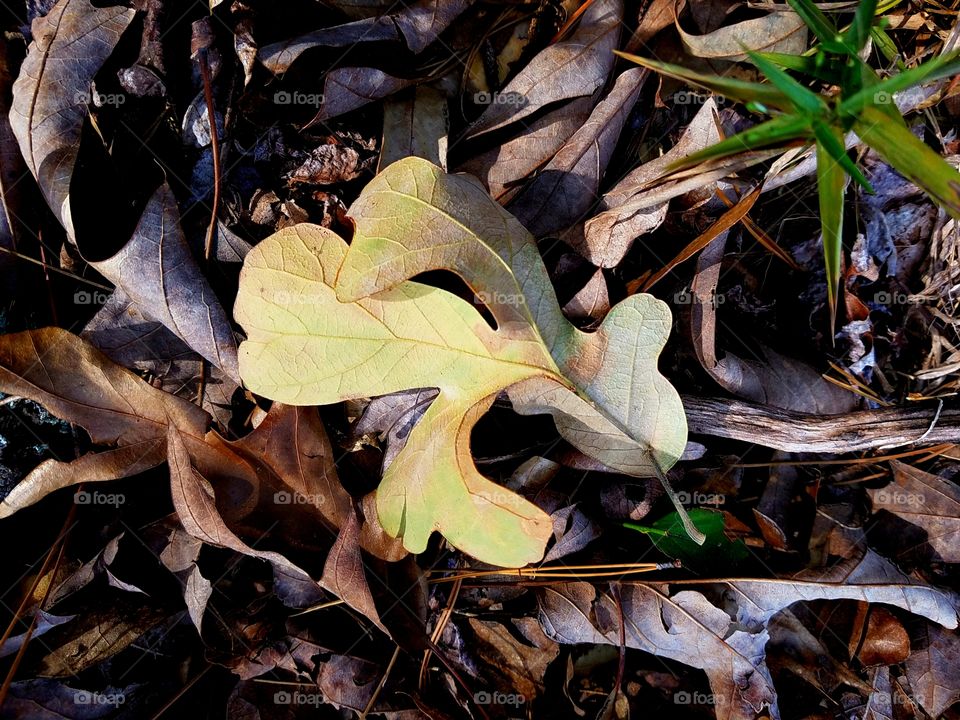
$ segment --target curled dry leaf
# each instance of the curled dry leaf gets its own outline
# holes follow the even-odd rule
[[[0,391],[34,400],[58,417],[84,427],[94,443],[113,446],[109,450],[88,454],[70,462],[45,460],[10,492],[0,505],[0,517],[5,517],[58,489],[81,482],[104,481],[131,476],[162,463],[165,458],[168,427],[172,425],[197,442],[201,442],[210,419],[206,412],[192,403],[155,388],[130,371],[114,363],[88,343],[61,328],[48,328],[0,336]]]
[[[951,629],[957,627],[959,601],[955,594],[915,583],[878,554],[868,550],[842,561],[826,571],[806,571],[791,579],[737,579],[715,584],[715,590],[722,592],[725,610],[712,605],[702,593],[685,589],[673,594],[641,584],[620,587],[626,645],[705,670],[715,698],[717,718],[752,718],[767,705],[772,717],[779,717],[775,694],[765,662],[765,648],[769,636],[768,625],[773,617],[793,604],[802,601],[848,599],[896,606]],[[585,583],[567,583],[544,589],[539,598],[541,623],[548,636],[562,643],[591,643],[620,644],[619,612],[613,598]]]
[[[47,15],[36,18],[32,27],[34,39],[23,62],[20,74],[14,85],[10,121],[24,157],[48,204],[71,236],[75,237],[70,216],[69,195],[70,183],[80,143],[82,125],[87,115],[87,100],[93,79],[134,17],[135,11],[121,6],[95,8],[86,0],[60,0]]]
[[[882,488],[868,490],[875,510],[886,510],[909,522],[922,528],[927,532],[927,541],[940,558],[949,563],[960,563],[960,489],[953,483],[898,461],[891,461],[895,482]]]
[[[727,235],[725,231],[702,251],[697,263],[697,272],[692,284],[692,300],[690,319],[694,350],[704,369],[718,384],[739,397],[792,411],[829,415],[845,413],[855,408],[857,399],[854,394],[828,382],[810,366],[800,361],[782,356],[769,348],[761,347],[766,361],[742,359],[728,352],[720,359],[716,353],[716,292]]]
[[[589,118],[564,145],[556,155],[507,207],[536,238],[544,237],[568,227],[582,218],[597,200],[600,182],[612,155],[623,126],[649,73],[645,69],[633,68],[621,74],[607,97],[594,108]]]
[[[14,87],[10,121],[22,152],[47,201],[82,255],[96,256],[98,239],[78,237],[73,226],[70,190],[93,76],[99,71],[135,13],[122,7],[93,8],[87,0],[59,0],[49,14],[35,21],[33,40]],[[179,211],[169,186],[163,184],[148,201],[131,240],[115,256],[90,264],[117,286],[149,316],[161,322],[205,358],[222,369],[229,377],[237,379],[236,344],[226,315],[192,257],[179,226]]]
[[[410,552],[423,552],[430,534],[437,529],[455,546],[483,561],[516,567],[541,558],[551,530],[549,518],[537,507],[479,475],[470,456],[469,431],[504,388],[520,413],[552,413],[563,437],[611,467],[637,475],[660,474],[680,457],[685,443],[685,424],[678,394],[657,371],[656,359],[671,325],[666,305],[649,296],[635,295],[612,309],[597,333],[581,333],[563,317],[533,238],[470,177],[450,175],[423,159],[407,158],[390,166],[365,188],[350,212],[357,228],[348,254],[344,241],[325,228],[303,225],[282,231],[260,244],[246,259],[234,314],[249,334],[240,354],[244,380],[253,391],[290,404],[322,404],[415,388],[437,387],[440,392],[385,473],[377,494],[378,515],[386,532],[402,538]],[[414,274],[437,269],[451,269],[469,282],[491,311],[498,329],[491,328],[474,307],[447,292],[408,281]]]
[[[435,41],[439,35],[471,4],[473,0],[422,0],[409,6],[400,5],[403,9],[396,13],[366,18],[342,25],[318,30],[291,40],[283,41],[266,46],[260,52],[260,60],[267,69],[274,73],[283,73],[306,51],[319,48],[347,47],[366,42],[403,41],[413,53],[418,54]]]
[[[766,632],[752,635],[741,630],[732,630],[732,620],[724,611],[712,605],[699,592],[683,591],[669,596],[647,585],[622,585],[620,591],[625,646],[677,661],[706,671],[716,703],[715,709],[718,720],[753,717],[766,707],[775,707],[776,697],[770,677],[763,664],[763,650],[766,640]],[[611,594],[600,592],[589,583],[561,583],[544,589],[539,594],[540,621],[547,636],[563,644],[583,643],[621,645],[620,609]]]
[[[205,543],[230,550],[269,562],[274,571],[278,595],[294,604],[298,604],[296,596],[304,594],[303,587],[318,587],[307,573],[278,552],[257,550],[241,540],[228,526],[220,514],[212,485],[194,466],[181,434],[177,427],[170,425],[167,445],[171,482],[171,494],[175,510],[187,532]]]
[[[468,137],[475,137],[519,121],[554,103],[579,97],[591,96],[605,84],[613,65],[614,57],[612,53],[619,39],[623,9],[622,0],[596,0],[585,13],[575,33],[567,40],[552,44],[535,56],[503,89],[498,95],[504,100],[490,105],[468,131]]]
[[[592,263],[601,267],[616,267],[629,250],[637,237],[655,230],[665,220],[669,200],[715,181],[719,178],[707,174],[684,180],[662,181],[670,164],[691,153],[702,149],[721,140],[715,119],[716,105],[712,98],[702,106],[675,146],[662,156],[639,167],[627,175],[602,197],[599,212],[582,225],[575,227],[560,236],[569,244]]]
[[[589,96],[575,99],[534,118],[530,123],[521,125],[518,134],[471,158],[456,169],[477,176],[486,187],[491,195],[503,204],[508,201],[518,192],[518,183],[528,177],[557,153],[568,139],[587,119],[593,106],[593,98]]]
[[[676,23],[677,29],[685,48],[690,54],[704,58],[739,62],[748,60],[743,48],[755,51],[772,52],[800,55],[807,50],[807,26],[796,12],[780,11],[719,28],[704,35],[694,35],[686,32]]]
[[[388,96],[418,82],[414,79],[396,77],[376,68],[362,67],[344,67],[331,70],[325,77],[322,104],[317,114],[311,121],[310,125],[341,115]]]

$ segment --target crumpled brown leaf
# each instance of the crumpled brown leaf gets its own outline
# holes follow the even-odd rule
[[[590,96],[604,85],[613,66],[614,58],[613,52],[619,39],[623,9],[622,0],[597,0],[585,12],[575,33],[568,39],[551,45],[536,55],[497,95],[505,100],[516,98],[514,102],[493,102],[469,129],[466,137],[475,137],[519,121],[554,103],[579,97]]]
[[[646,69],[632,68],[621,74],[607,96],[594,109],[586,123],[575,132],[554,157],[510,203],[508,209],[535,237],[540,238],[568,227],[582,218],[596,201],[600,183],[617,143],[622,128],[648,75]]]
[[[70,462],[45,460],[13,489],[0,506],[0,517],[5,517],[62,487],[83,482],[112,480],[133,475],[162,463],[165,457],[168,426],[173,426],[200,443],[211,418],[202,409],[187,401],[154,388],[132,372],[114,363],[88,343],[61,328],[48,328],[0,336],[0,391],[29,398],[39,403],[56,416],[82,426],[94,443],[115,446],[102,452],[90,453]]]
[[[764,359],[743,359],[729,352],[719,359],[716,353],[716,317],[717,311],[716,292],[727,235],[725,231],[710,243],[700,254],[691,290],[690,324],[694,350],[703,368],[723,387],[741,398],[798,412],[807,412],[825,415],[844,413],[856,408],[856,395],[828,382],[810,366],[798,360],[786,357],[766,347],[762,347]]]
[[[620,262],[632,246],[637,237],[653,231],[664,221],[670,200],[719,179],[708,174],[682,180],[661,181],[671,163],[687,155],[700,150],[720,140],[714,115],[717,109],[712,97],[702,106],[675,146],[662,156],[640,166],[627,175],[603,196],[597,213],[583,224],[573,227],[560,237],[593,264],[602,267],[614,267]]]
[[[362,19],[349,23],[319,30],[292,39],[271,44],[262,48],[259,55],[260,60],[267,69],[276,74],[285,72],[302,53],[315,48],[352,46],[366,42],[403,41],[414,55],[426,49],[474,0],[421,0],[409,6],[399,5],[401,10],[395,13]]]
[[[87,102],[93,78],[133,17],[133,11],[115,7],[96,9],[86,0],[60,0],[48,15],[35,21],[34,38],[15,85],[10,120],[22,152],[47,201],[82,255],[97,256],[99,238],[78,237],[73,224],[70,189],[87,110]],[[90,263],[118,287],[150,317],[159,320],[205,358],[239,382],[235,342],[229,320],[194,260],[179,227],[179,211],[169,187],[164,183],[149,200],[129,242],[112,257]]]
[[[875,511],[886,510],[909,522],[922,528],[927,532],[928,542],[944,561],[951,563],[960,562],[960,491],[955,484],[901,462],[894,460],[890,462],[895,482],[882,488],[868,490]]]

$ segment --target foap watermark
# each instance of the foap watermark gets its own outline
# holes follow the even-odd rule
[[[121,493],[107,493],[96,491],[91,491],[81,490],[74,494],[74,503],[77,505],[90,505],[118,507],[126,502],[125,495]]]
[[[119,107],[126,102],[126,96],[122,93],[101,93],[94,90],[87,91],[77,91],[74,95],[74,104],[91,104],[98,108],[109,106]]]
[[[873,98],[875,104],[882,105],[898,104],[908,107],[915,107],[927,99],[928,93],[923,88],[917,87],[905,89],[895,94],[883,90],[875,91]]]
[[[295,705],[318,706],[323,703],[323,696],[319,693],[308,693],[297,691],[292,692],[288,691],[279,691],[274,694],[273,699],[274,703],[278,705]]]
[[[486,292],[482,291],[477,293],[477,297],[480,303],[488,306],[497,305],[508,305],[517,306],[525,304],[525,296],[521,293]]]
[[[878,504],[882,505],[891,506],[909,507],[913,508],[922,506],[925,502],[925,495],[922,493],[917,493],[907,492],[892,488],[884,488],[877,492],[875,498]]]
[[[495,692],[479,691],[474,694],[474,702],[478,705],[509,705],[518,707],[526,702],[525,696],[520,693],[511,693]]]
[[[91,291],[80,290],[74,293],[73,300],[75,305],[102,305],[106,303],[109,297],[108,293],[100,291]]]
[[[695,299],[700,300],[701,304],[709,304],[703,301],[707,300],[696,295],[688,288],[683,288],[682,290],[674,294],[674,303],[677,305],[692,305]],[[722,305],[726,299],[724,295],[712,292],[709,298],[709,303],[715,306]]]
[[[707,493],[696,491],[693,492],[681,491],[676,493],[678,501],[683,505],[698,506],[717,506],[724,505],[726,501],[726,495],[719,493]]]
[[[717,705],[720,697],[711,693],[681,691],[674,693],[674,704],[681,705]]]
[[[681,90],[674,93],[670,97],[675,105],[702,105],[712,98],[718,106],[726,104],[728,99],[725,96],[702,92],[687,90]]]
[[[76,690],[74,694],[73,700],[76,705],[105,705],[118,706],[123,704],[126,700],[124,693],[104,693],[81,690]]]
[[[273,494],[273,503],[280,505],[311,505],[315,506],[322,505],[326,500],[324,496],[320,494],[302,494],[298,492],[279,491]]]
[[[898,292],[880,291],[874,295],[873,301],[878,304],[887,305],[914,305],[923,303],[923,298],[916,296]]]
[[[303,106],[318,107],[323,104],[324,95],[321,93],[307,93],[299,91],[288,91],[283,90],[275,92],[273,99],[274,104],[281,105]]]
[[[473,97],[476,104],[483,105],[508,105],[522,107],[528,103],[526,96],[514,91],[508,92],[476,92]]]

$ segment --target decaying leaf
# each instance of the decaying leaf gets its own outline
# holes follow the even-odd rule
[[[929,544],[944,561],[951,563],[960,562],[960,491],[955,484],[896,460],[890,462],[894,475],[894,483],[882,488],[868,490],[875,510],[886,510],[909,522],[922,528],[927,532]]]
[[[519,121],[554,103],[579,97],[590,96],[604,85],[613,65],[613,51],[619,38],[623,9],[621,0],[596,0],[586,11],[576,31],[569,39],[550,45],[531,60],[497,95],[501,100],[490,105],[469,130],[468,137],[475,137]]]
[[[666,306],[649,296],[635,295],[612,309],[597,333],[581,333],[564,318],[532,237],[470,177],[449,175],[423,159],[409,158],[391,165],[365,188],[350,212],[357,229],[348,254],[344,241],[324,228],[302,225],[282,231],[260,244],[246,259],[234,313],[249,335],[240,352],[243,377],[252,391],[291,404],[321,404],[421,387],[437,387],[440,392],[385,473],[376,497],[381,524],[412,552],[422,552],[431,532],[438,529],[453,545],[480,559],[507,567],[540,559],[551,528],[545,513],[478,474],[469,452],[469,430],[504,388],[520,413],[552,413],[563,437],[611,467],[636,475],[660,475],[681,456],[685,441],[685,423],[678,395],[656,370],[656,359],[670,325]],[[451,269],[470,283],[494,317],[498,329],[491,328],[473,307],[449,293],[409,281],[414,274],[437,269]]]
[[[764,16],[721,27],[704,35],[693,35],[684,31],[677,22],[677,29],[687,51],[696,56],[711,59],[720,59],[739,62],[747,59],[744,49],[800,55],[807,49],[807,26],[795,12],[771,12]]]
[[[507,207],[535,237],[544,237],[570,226],[581,218],[596,201],[600,182],[616,146],[622,127],[631,111],[648,73],[642,70],[630,69],[619,76],[608,96],[596,106],[586,123],[576,131],[555,156]]]
[[[133,11],[117,7],[93,8],[87,0],[60,0],[50,13],[36,21],[35,35],[12,93],[11,124],[27,163],[46,199],[82,255],[101,258],[100,238],[78,237],[74,227],[70,191],[93,78],[107,58],[133,16]],[[91,263],[98,271],[123,290],[147,315],[163,323],[202,356],[222,369],[230,377],[237,379],[236,346],[227,316],[193,258],[180,229],[177,203],[166,183],[149,199],[131,240],[114,256]]]
[[[417,79],[399,78],[376,68],[362,67],[343,67],[332,70],[325,76],[323,97],[320,110],[310,123],[314,123],[333,118],[395,93],[416,83]]]
[[[589,96],[575,99],[532,119],[530,123],[520,126],[520,132],[471,158],[457,167],[458,171],[474,175],[485,185],[492,196],[502,203],[509,201],[519,190],[519,184],[562,149],[565,143],[588,118],[593,104],[593,98]]]
[[[202,441],[209,421],[208,414],[188,401],[154,388],[135,374],[111,361],[88,343],[60,328],[47,328],[0,336],[0,391],[29,398],[41,404],[56,416],[79,425],[87,431],[94,443],[114,446],[102,452],[88,454],[70,462],[48,460],[42,463],[11,491],[0,505],[0,517],[5,517],[63,487],[83,482],[111,480],[131,476],[164,462],[168,426],[174,425],[197,441]]]
[[[34,38],[15,85],[10,121],[26,161],[49,205],[71,236],[75,235],[70,217],[69,188],[80,143],[81,129],[87,114],[87,101],[94,76],[109,56],[121,35],[134,17],[134,11],[121,6],[94,8],[88,0],[60,0],[47,15],[37,18],[33,26]]]
[[[585,222],[560,236],[592,263],[601,267],[614,267],[622,260],[638,236],[651,232],[662,223],[666,216],[669,200],[716,180],[705,174],[691,180],[662,181],[671,162],[720,140],[715,118],[716,104],[711,98],[702,106],[675,146],[662,156],[642,165],[627,175],[602,197],[598,213]]]
[[[400,5],[400,12],[361,19],[351,23],[322,29],[293,39],[272,44],[261,49],[259,57],[262,63],[273,73],[284,73],[302,53],[311,49],[353,46],[364,42],[403,41],[413,53],[419,53],[436,40],[440,33],[470,5],[473,0],[421,0],[409,6]]]

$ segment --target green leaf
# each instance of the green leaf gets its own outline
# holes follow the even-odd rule
[[[411,157],[392,163],[366,187],[349,211],[356,227],[351,247],[328,229],[304,224],[285,229],[259,244],[245,259],[234,315],[249,335],[240,350],[241,377],[252,391],[288,404],[327,404],[421,387],[437,387],[437,396],[385,472],[376,496],[380,524],[413,552],[423,552],[432,531],[440,531],[451,544],[487,563],[513,567],[539,560],[552,530],[548,515],[529,502],[479,474],[470,455],[470,430],[502,390],[506,390],[519,413],[552,413],[562,436],[581,450],[616,470],[639,476],[659,475],[683,453],[687,427],[678,394],[657,371],[657,358],[672,324],[667,306],[649,295],[634,295],[615,306],[595,333],[583,333],[564,319],[532,236],[469,176],[447,174],[428,161]],[[493,329],[473,306],[450,293],[408,280],[415,275],[439,268],[459,273],[485,303],[497,325]]]
[[[829,310],[832,336],[835,322],[842,256],[842,238],[845,174],[843,168],[819,141],[816,149],[819,202]],[[835,133],[834,141],[839,142],[842,148],[842,136],[834,129],[829,130]]]
[[[845,33],[846,44],[858,52],[863,49],[871,33],[877,8],[878,0],[860,0],[856,10],[852,24]]]
[[[616,51],[616,54],[630,61],[669,77],[681,80],[731,99],[745,104],[755,102],[784,111],[789,111],[792,105],[787,97],[772,85],[698,73],[680,66],[652,60],[635,55]]]
[[[873,188],[854,161],[848,156],[842,133],[839,129],[831,127],[820,121],[814,120],[812,124],[812,130],[818,144],[818,148],[823,148],[836,163],[859,184],[870,192],[874,192]]]
[[[813,116],[826,113],[827,106],[823,99],[817,94],[811,91],[792,78],[783,70],[775,64],[761,55],[752,51],[746,51],[747,55],[768,80],[788,98],[796,109]]]
[[[866,106],[892,104],[894,94],[920,84],[954,75],[960,72],[960,50],[941,56],[878,82],[844,99],[837,108],[839,113],[856,117]]]
[[[757,54],[769,61],[783,68],[808,75],[829,83],[836,85],[840,84],[844,64],[832,58],[821,52],[815,54],[795,55],[780,53],[765,52]]]
[[[807,118],[785,115],[759,124],[709,147],[680,159],[670,166],[671,171],[692,167],[706,161],[735,155],[744,152],[785,145],[794,141],[808,139],[812,134],[810,122]]]
[[[901,174],[919,187],[954,217],[960,218],[960,173],[931,148],[918,138],[905,126],[891,122],[879,107],[866,107],[853,127],[858,136],[873,149],[888,163]]]
[[[707,538],[703,545],[694,544],[684,533],[682,520],[676,512],[672,512],[648,526],[631,522],[624,523],[624,527],[646,534],[661,552],[670,557],[677,558],[686,563],[708,560],[718,560],[723,559],[731,561],[743,560],[749,554],[742,540],[731,541],[725,534],[725,520],[722,512],[700,508],[692,508],[688,512],[693,523]]]
[[[851,49],[844,41],[844,37],[838,32],[834,23],[810,0],[788,0],[788,4],[796,11],[820,41],[823,49],[829,52],[845,55],[851,54]]]

